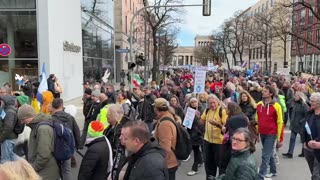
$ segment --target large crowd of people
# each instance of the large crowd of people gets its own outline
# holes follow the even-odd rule
[[[203,165],[207,180],[265,180],[270,179],[280,173],[277,168],[279,150],[283,157],[288,159],[304,157],[309,165],[310,175],[313,180],[320,179],[320,122],[320,79],[316,76],[304,77],[292,75],[268,75],[260,74],[248,75],[234,72],[226,73],[208,71],[206,76],[205,91],[200,93],[194,93],[194,72],[182,69],[175,69],[167,72],[159,83],[153,81],[149,84],[127,88],[123,77],[119,90],[112,84],[97,82],[84,82],[83,109],[84,126],[81,133],[77,123],[75,106],[65,106],[63,100],[63,90],[54,74],[50,75],[47,81],[49,89],[41,94],[41,104],[37,103],[39,82],[31,82],[25,77],[21,86],[22,92],[13,92],[8,82],[0,88],[0,129],[1,156],[0,173],[1,179],[52,180],[62,179],[69,180],[74,176],[70,169],[79,164],[78,180],[175,180],[180,161],[178,147],[181,143],[182,131],[178,128],[183,125],[188,109],[196,111],[190,128],[185,127],[193,154],[193,162],[187,175],[196,176]],[[280,149],[283,145],[285,128],[291,129],[288,152]],[[295,141],[298,133],[304,146],[297,157],[294,155]],[[262,143],[262,157],[255,156],[255,143]],[[84,152],[81,162],[77,162],[74,156],[75,150]],[[261,158],[261,163],[257,164],[257,158]]]

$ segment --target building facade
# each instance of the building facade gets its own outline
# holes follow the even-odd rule
[[[14,78],[15,74],[23,75],[27,75],[31,81],[36,82],[41,73],[42,65],[45,64],[47,76],[54,73],[59,80],[64,90],[61,97],[65,100],[75,99],[83,94],[82,85],[83,81],[91,79],[100,81],[104,71],[108,68],[113,72],[114,56],[113,13],[113,1],[107,0],[103,1],[83,0],[70,0],[66,1],[60,0],[19,0],[15,1],[9,0],[2,0],[0,6],[0,44],[4,43],[11,45],[11,54],[8,56],[0,56],[0,87],[6,82],[14,85],[13,90],[19,90]],[[93,7],[94,2],[101,4]],[[109,24],[108,28],[104,27]]]
[[[291,57],[291,65],[290,67],[292,72],[296,72],[298,71],[303,72],[320,75],[320,52],[319,48],[320,40],[320,29],[318,25],[319,19],[313,15],[310,9],[306,8],[300,5],[294,7],[293,11],[292,24],[292,31],[294,35],[292,36]],[[318,12],[320,0],[314,0],[312,4]]]
[[[190,46],[180,46],[174,50],[173,58],[171,62],[172,62],[171,66],[176,66],[191,65],[195,65],[196,67],[196,61],[194,61],[194,47]]]

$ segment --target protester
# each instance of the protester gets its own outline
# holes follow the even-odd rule
[[[153,121],[155,118],[155,114],[154,109],[152,105],[154,102],[156,98],[155,95],[153,95],[152,91],[151,86],[145,86],[143,90],[145,94],[144,101],[142,109],[141,119],[148,125],[150,132],[154,131],[153,130]]]
[[[175,155],[173,150],[175,149],[177,138],[177,130],[175,124],[169,120],[164,120],[167,119],[171,119],[172,121],[176,121],[173,115],[169,111],[169,103],[166,99],[162,98],[158,98],[156,99],[155,100],[154,107],[154,111],[156,115],[155,119],[157,120],[156,128],[155,129],[154,136],[157,141],[159,141],[160,146],[166,151],[167,155],[166,154],[166,159],[169,176],[169,180],[175,180],[176,174],[176,172],[178,168],[178,161]]]
[[[174,108],[175,112],[176,116],[177,115],[182,119],[184,119],[184,113],[183,109],[180,104],[179,102],[179,98],[178,97],[174,95],[175,96],[171,96],[170,101],[170,106]]]
[[[247,91],[241,91],[239,97],[240,97],[239,104],[243,113],[248,117],[250,121],[255,121],[256,106],[257,106],[255,101]]]
[[[276,147],[281,148],[283,141],[283,116],[282,109],[281,105],[273,100],[273,98],[276,93],[275,89],[272,87],[267,85],[262,92],[263,101],[260,101],[257,106],[256,117],[257,121],[259,125],[259,130],[261,142],[263,147],[262,150],[262,160],[259,171],[259,179],[263,180],[265,177],[269,178],[277,175],[277,169],[275,160],[273,155],[274,153],[274,144],[277,143]],[[267,172],[268,165],[270,165],[270,173]]]
[[[78,176],[78,180],[105,180],[107,179],[113,165],[112,156],[112,149],[108,139],[103,135],[104,125],[99,121],[93,121],[89,124],[88,131],[88,139],[87,137],[86,145],[88,148],[82,160],[80,167]]]
[[[165,158],[167,153],[161,148],[157,142],[150,142],[150,132],[148,127],[145,122],[139,121],[130,121],[124,125],[121,131],[121,135],[120,140],[121,140],[121,144],[125,146],[126,150],[132,153],[129,157],[129,159],[126,171],[124,175],[123,180],[169,180],[167,165]]]
[[[30,150],[28,155],[29,161],[32,166],[35,170],[41,177],[42,179],[55,180],[60,178],[60,174],[59,167],[55,158],[53,155],[54,143],[54,131],[51,126],[45,125],[38,126],[39,123],[43,121],[48,121],[51,119],[51,115],[41,113],[37,115],[33,107],[27,104],[23,104],[18,110],[17,115],[19,120],[24,124],[25,124],[31,128],[31,130],[28,149]]]
[[[208,110],[204,111],[201,117],[201,123],[205,125],[204,144],[204,148],[203,146],[205,160],[204,161],[205,164],[206,178],[208,180],[215,178],[217,174],[217,169],[219,168],[221,147],[223,142],[223,136],[221,130],[223,126],[226,122],[227,116],[226,111],[221,107],[220,102],[217,96],[212,94],[208,96]],[[220,175],[223,172],[219,172]]]
[[[41,106],[40,108],[42,113],[46,114],[50,114],[50,110],[51,104],[54,98],[54,97],[51,91],[45,91],[43,92],[42,93],[42,101]]]

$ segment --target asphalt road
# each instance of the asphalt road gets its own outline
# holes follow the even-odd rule
[[[288,149],[289,143],[290,132],[286,128],[285,133],[285,138],[284,145],[278,152],[280,164],[277,167],[278,172],[277,176],[272,178],[274,180],[308,180],[311,176],[305,159],[297,156],[301,151],[301,143],[298,137],[297,140],[293,159],[286,159],[281,156],[282,153],[286,153]],[[187,174],[191,169],[193,161],[193,156],[186,162],[181,162],[181,165],[178,170],[176,180],[205,180],[205,171],[203,166],[199,168],[198,174],[194,176],[187,176]],[[65,103],[66,105],[71,104],[75,105],[78,110],[77,114],[76,119],[81,130],[83,126],[82,105],[81,98],[76,99]],[[76,168],[72,168],[73,175],[73,179],[76,180],[78,177],[78,173],[80,165],[82,158],[76,153],[76,158],[78,164]],[[261,145],[257,143],[257,150],[255,154],[259,166],[261,162]],[[81,151],[84,153],[86,150]]]

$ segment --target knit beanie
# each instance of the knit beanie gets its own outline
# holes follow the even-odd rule
[[[101,93],[99,89],[94,90],[91,94],[92,96],[99,97]]]
[[[91,137],[99,137],[103,135],[104,129],[104,125],[99,121],[93,121],[89,124],[88,129],[88,135]]]
[[[17,100],[21,106],[22,105],[27,104],[29,101],[29,97],[25,95],[19,95],[21,96],[17,96]]]
[[[19,108],[17,114],[17,116],[19,120],[24,120],[28,118],[32,118],[36,116],[37,115],[34,109],[31,105],[25,104],[20,107]]]

